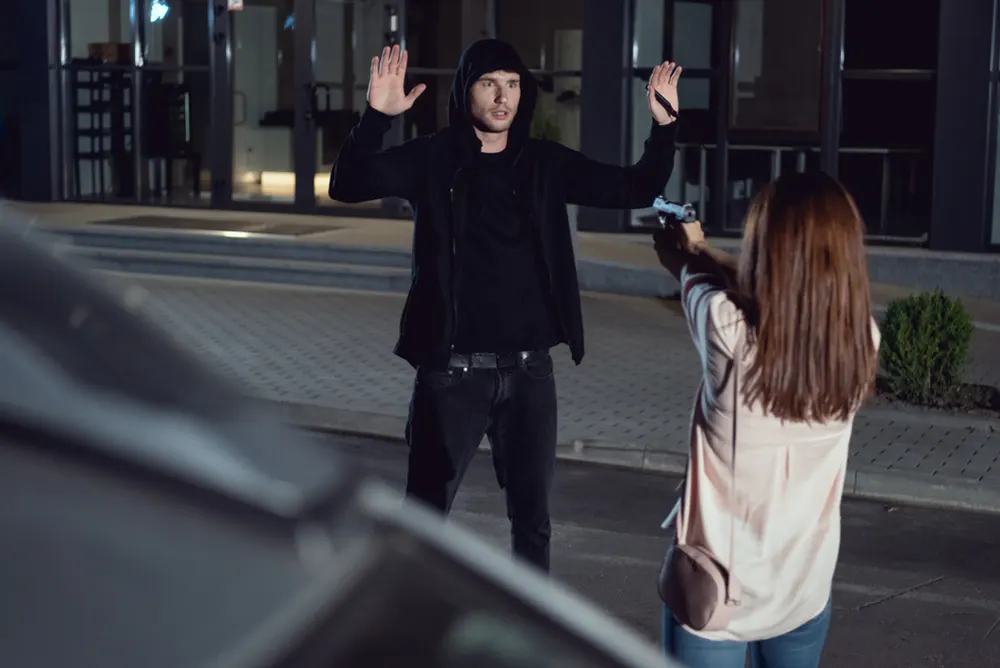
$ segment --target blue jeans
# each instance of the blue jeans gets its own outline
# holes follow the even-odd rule
[[[670,610],[664,607],[663,615],[662,643],[665,654],[689,668],[745,668],[748,649],[752,668],[818,668],[831,617],[832,599],[819,615],[797,628],[780,636],[761,641],[749,642],[707,640],[691,633],[675,620]]]

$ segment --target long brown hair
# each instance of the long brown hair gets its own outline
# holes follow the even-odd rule
[[[822,172],[788,174],[765,186],[753,201],[746,217],[737,283],[755,353],[744,383],[744,398],[748,405],[758,401],[767,414],[789,421],[824,422],[832,418],[847,419],[873,389],[878,359],[871,326],[871,303],[862,218],[852,197],[840,183]]]

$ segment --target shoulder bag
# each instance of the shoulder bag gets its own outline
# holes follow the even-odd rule
[[[676,533],[661,566],[658,587],[660,597],[678,621],[696,631],[717,631],[727,628],[735,609],[740,605],[741,589],[733,574],[735,562],[735,533],[736,519],[734,514],[730,519],[729,553],[727,563],[723,563],[705,547],[690,544]],[[736,423],[740,405],[738,383],[742,346],[737,342],[733,356],[732,371],[733,405],[731,443],[731,478],[729,488],[730,509],[734,507],[735,493],[736,442]],[[671,514],[675,516],[681,500]]]

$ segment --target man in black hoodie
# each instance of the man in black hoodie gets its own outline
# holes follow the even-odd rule
[[[332,174],[329,196],[342,202],[360,202],[392,196],[408,199],[414,211],[412,284],[403,310],[396,353],[417,369],[406,434],[410,450],[406,494],[447,513],[466,470],[485,434],[489,438],[498,481],[505,491],[514,554],[548,571],[550,532],[549,500],[557,438],[557,404],[550,348],[566,342],[577,365],[584,356],[582,313],[567,203],[606,208],[646,208],[663,191],[673,167],[679,67],[667,62],[654,69],[647,90],[653,125],[643,155],[635,165],[623,167],[597,163],[558,143],[528,138],[537,98],[537,83],[510,45],[492,38],[472,43],[461,57],[451,89],[448,128],[383,151],[380,146],[393,117],[408,110],[426,87],[419,83],[408,95],[403,87],[408,55],[397,46],[372,59],[366,111],[344,144]]]

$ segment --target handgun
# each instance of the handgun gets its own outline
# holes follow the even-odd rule
[[[661,227],[664,228],[671,224],[684,223],[691,223],[698,220],[698,215],[694,206],[690,203],[686,203],[682,204],[668,200],[662,197],[657,197],[654,202],[653,207],[657,213]]]

